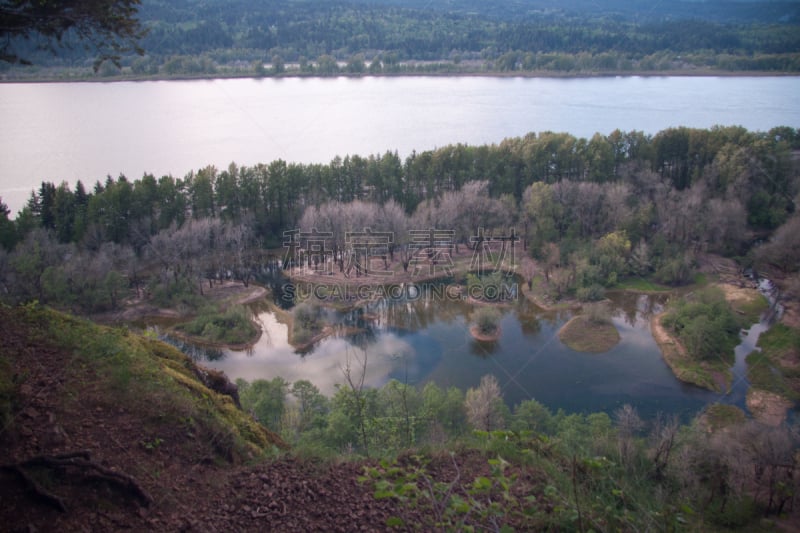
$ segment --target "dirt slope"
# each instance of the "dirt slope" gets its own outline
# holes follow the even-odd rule
[[[60,346],[41,333],[47,328],[24,313],[0,307],[0,357],[5,363],[4,379],[12,388],[10,415],[5,418],[0,436],[0,529],[7,531],[363,531],[382,529],[393,505],[389,501],[376,502],[370,488],[357,483],[363,467],[352,463],[318,466],[280,455],[259,459],[236,454],[223,435],[209,435],[198,425],[177,424],[174,409],[182,416],[186,406],[158,405],[163,421],[144,406],[160,400],[146,397],[141,403],[122,394],[110,396],[106,376],[92,368],[76,351]]]

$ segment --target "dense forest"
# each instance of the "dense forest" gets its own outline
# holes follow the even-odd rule
[[[738,2],[657,4],[653,6],[614,3],[619,13],[589,9],[581,3],[556,9],[546,4],[446,4],[396,5],[391,2],[253,2],[246,0],[207,3],[190,0],[167,2],[148,0],[140,8],[140,19],[149,32],[140,42],[147,55],[122,58],[123,71],[108,61],[100,71],[101,75],[155,76],[232,74],[279,75],[289,72],[315,75],[412,72],[513,71],[614,72],[711,68],[734,71],[753,70],[796,72],[800,69],[800,35],[798,28],[800,8],[796,2],[742,3]],[[71,44],[67,35],[65,49],[55,58],[35,40],[15,42],[17,53],[39,65],[76,68],[92,65],[92,52]]]
[[[319,228],[332,231],[330,247],[344,249],[344,232],[366,228],[394,232],[398,249],[409,246],[409,228],[436,228],[454,230],[456,244],[468,244],[479,228],[501,231],[515,226],[527,253],[538,260],[554,299],[569,295],[584,300],[601,299],[605,289],[628,277],[651,277],[664,284],[678,285],[692,281],[697,253],[709,251],[737,258],[746,266],[775,269],[790,276],[800,265],[796,203],[799,189],[797,159],[800,137],[795,129],[783,127],[764,132],[750,132],[740,127],[718,127],[709,130],[674,128],[653,135],[618,131],[585,139],[550,131],[483,146],[452,145],[399,158],[397,154],[337,157],[328,164],[290,164],[280,160],[251,167],[204,168],[180,178],[147,175],[135,180],[121,176],[91,185],[42,183],[13,221],[5,207],[0,213],[0,297],[14,303],[33,299],[89,312],[117,307],[127,286],[150,293],[166,304],[203,291],[203,285],[226,276],[248,283],[265,265],[265,254],[281,255],[287,230]]]

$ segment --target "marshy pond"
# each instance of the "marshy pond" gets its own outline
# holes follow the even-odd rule
[[[420,386],[431,380],[444,387],[455,386],[464,389],[477,386],[485,373],[497,376],[506,402],[511,406],[531,397],[555,411],[577,412],[612,411],[628,402],[636,407],[643,416],[652,416],[659,412],[676,413],[687,419],[712,402],[733,404],[745,409],[746,382],[744,359],[767,326],[762,321],[742,334],[742,343],[737,349],[732,390],[724,395],[679,382],[668,368],[650,331],[650,318],[664,309],[668,294],[611,293],[609,297],[612,320],[621,337],[618,344],[604,353],[581,353],[568,348],[558,337],[559,328],[573,316],[573,311],[546,312],[522,297],[505,306],[499,306],[501,335],[495,342],[475,341],[469,330],[471,317],[477,306],[462,300],[438,297],[442,292],[420,290],[414,297],[378,299],[362,307],[345,311],[324,308],[324,322],[333,325],[333,333],[301,351],[289,344],[287,316],[269,302],[250,306],[264,334],[247,350],[185,348],[205,365],[224,371],[231,379],[269,379],[280,376],[290,382],[302,379],[310,380],[325,394],[333,394],[336,385],[344,382],[343,369],[349,360],[353,365],[366,358],[366,385],[377,387],[392,379]]]

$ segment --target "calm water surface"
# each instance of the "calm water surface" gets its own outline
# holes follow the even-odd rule
[[[287,342],[287,328],[270,311],[256,311],[265,333],[256,345],[249,351],[224,350],[204,363],[227,372],[230,378],[267,379],[280,376],[291,382],[307,378],[329,396],[344,379],[342,371],[349,357],[354,364],[367,355],[366,385],[379,387],[392,378],[420,386],[431,380],[442,386],[475,387],[484,374],[494,374],[500,382],[506,402],[512,406],[526,399],[535,398],[553,410],[562,408],[569,412],[611,411],[629,402],[644,415],[651,416],[660,411],[690,416],[706,405],[716,401],[743,406],[747,382],[741,379],[730,394],[721,395],[683,384],[676,379],[663,361],[649,328],[650,316],[662,309],[663,297],[620,294],[612,296],[614,324],[621,336],[620,344],[604,354],[579,353],[568,348],[558,339],[557,331],[570,316],[568,312],[546,314],[525,300],[503,310],[501,338],[493,343],[476,342],[469,334],[469,319],[474,307],[462,302],[424,300],[374,304],[364,310],[330,315],[338,324],[362,328],[362,333],[330,337],[319,342],[308,353],[300,354]]]
[[[245,166],[277,159],[304,163],[327,162],[337,155],[380,153],[396,149],[403,158],[410,153],[459,142],[472,144],[497,143],[508,137],[549,130],[568,132],[584,138],[618,129],[653,133],[671,126],[710,127],[716,125],[739,125],[762,132],[780,124],[800,128],[800,78],[796,77],[623,77],[564,79],[453,77],[290,79],[35,84],[0,84],[0,196],[16,212],[41,180],[92,183],[109,175],[139,178],[146,172],[179,177],[211,163],[222,169],[233,161]]]

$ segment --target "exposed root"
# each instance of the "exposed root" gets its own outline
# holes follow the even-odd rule
[[[77,469],[77,473],[88,478],[104,481],[137,498],[143,506],[147,507],[153,502],[152,498],[141,486],[136,479],[127,474],[110,469],[92,461],[88,451],[78,451],[51,456],[36,456],[21,462],[0,466],[4,470],[17,474],[36,497],[62,512],[68,512],[67,504],[61,498],[45,489],[26,472],[26,468],[37,467],[42,467],[65,472],[70,468]]]

